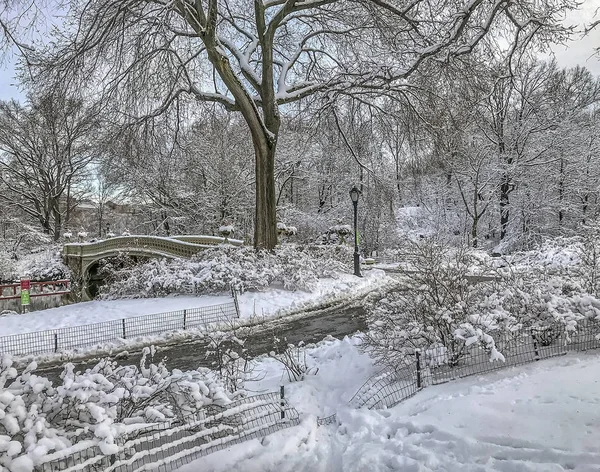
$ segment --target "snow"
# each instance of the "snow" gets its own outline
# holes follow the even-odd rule
[[[234,227],[231,225],[223,225],[219,227],[219,232],[222,234],[226,234],[224,233],[230,234],[234,232]]]
[[[569,470],[588,472],[600,470],[600,388],[600,357],[597,352],[560,357],[427,388],[395,408],[376,411],[351,409],[346,402],[359,384],[375,370],[370,360],[357,349],[360,336],[340,341],[328,340],[307,350],[310,364],[319,367],[319,373],[301,382],[286,385],[286,397],[301,413],[302,421],[300,425],[271,435],[261,440],[252,440],[209,455],[181,468],[179,472],[255,471],[334,472],[393,471],[467,471],[548,472]],[[272,359],[265,359],[259,364],[267,376],[256,384],[272,390],[275,384],[286,379]],[[318,427],[315,419],[333,411],[337,412],[337,424]]]
[[[89,324],[112,320],[164,312],[195,308],[232,302],[229,296],[207,296],[199,297],[183,296],[176,297],[149,299],[134,299],[84,302],[29,313],[22,315],[11,315],[0,317],[0,336]]]
[[[229,303],[233,300],[230,295],[205,295],[201,296],[177,296],[162,298],[138,299],[100,300],[80,303],[28,313],[24,315],[13,314],[0,317],[0,336],[76,326],[158,313]],[[347,299],[351,293],[356,296],[381,287],[390,281],[383,271],[373,270],[366,273],[364,277],[357,278],[349,274],[339,274],[338,278],[322,279],[313,292],[295,291],[288,291],[281,288],[272,288],[259,292],[246,292],[239,296],[240,313],[242,320],[257,316],[268,318],[282,316],[326,303]]]
[[[351,296],[358,296],[363,293],[376,289],[392,280],[387,277],[383,271],[377,270],[365,271],[363,278],[358,278],[350,274],[338,274],[338,278],[322,278],[312,292],[300,291],[289,291],[282,288],[272,287],[264,291],[246,292],[239,296],[241,318],[247,318],[253,316],[278,317],[293,312],[314,307],[318,305],[347,299]]]

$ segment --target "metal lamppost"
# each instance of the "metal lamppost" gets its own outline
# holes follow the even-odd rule
[[[354,212],[354,276],[362,277],[360,270],[360,259],[358,247],[357,217],[357,206],[359,197],[361,192],[356,186],[352,186],[354,187],[350,190],[350,196],[353,204]]]

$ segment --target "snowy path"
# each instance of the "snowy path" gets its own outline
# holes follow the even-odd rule
[[[349,409],[342,400],[351,396],[350,384],[369,375],[368,362],[345,344],[337,341],[339,356],[335,355],[331,344],[324,346],[330,352],[319,360],[324,377],[319,383],[320,374],[306,382],[291,385],[290,401],[300,410],[314,415],[322,412],[324,404],[338,403],[338,426],[316,427],[316,416],[308,416],[300,426],[271,435],[261,442],[254,440],[208,456],[182,468],[179,472],[208,471],[370,472],[389,471],[550,472],[567,471],[588,472],[600,470],[600,356],[598,352],[567,356],[428,388],[394,409],[375,411]],[[278,377],[273,371],[269,378]]]

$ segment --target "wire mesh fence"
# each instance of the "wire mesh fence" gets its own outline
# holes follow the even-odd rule
[[[89,447],[84,440],[81,448],[76,446],[73,454],[49,460],[36,467],[35,472],[79,471],[84,472],[98,471],[113,472],[152,471],[164,472],[174,470],[203,456],[238,443],[267,435],[280,430],[299,424],[299,413],[277,392],[243,398],[223,407],[211,405],[195,414],[176,421],[151,425],[119,438],[117,453],[110,455],[103,454],[97,446]]]
[[[588,321],[577,326],[577,331],[565,331],[565,325],[555,325],[542,328],[532,328],[494,336],[495,345],[504,358],[491,360],[490,350],[477,343],[461,343],[452,350],[442,349],[415,353],[414,357],[401,367],[397,368],[387,367],[367,380],[350,400],[351,405],[358,408],[365,407],[371,409],[392,407],[409,398],[427,386],[440,384],[459,378],[476,375],[566,354],[570,352],[583,351],[600,348],[600,321]]]
[[[202,307],[121,319],[98,323],[0,337],[0,353],[6,353],[14,355],[34,355],[60,352],[66,350],[101,345],[121,339],[128,339],[160,334],[180,330],[187,330],[214,324],[230,322],[239,316],[239,311],[235,299],[231,303]]]

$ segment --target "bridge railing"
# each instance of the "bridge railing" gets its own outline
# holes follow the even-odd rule
[[[234,300],[230,303],[120,319],[97,323],[0,337],[0,354],[4,353],[23,356],[55,353],[67,350],[101,345],[123,339],[128,339],[202,327],[212,324],[217,324],[230,322],[240,316]]]
[[[83,243],[69,243],[64,245],[63,254],[64,257],[82,257],[93,256],[106,253],[113,253],[121,251],[127,251],[138,250],[164,254],[179,257],[189,258],[201,250],[221,244],[228,243],[235,245],[242,245],[244,241],[221,238],[211,236],[193,235],[170,237],[164,237],[141,235],[136,236],[121,236],[95,242]]]
[[[38,282],[37,281],[31,282],[30,297],[40,297],[62,295],[66,295],[70,293],[70,280],[64,279],[62,280],[58,280]],[[8,300],[19,299],[21,295],[20,283],[0,285],[0,300]]]

